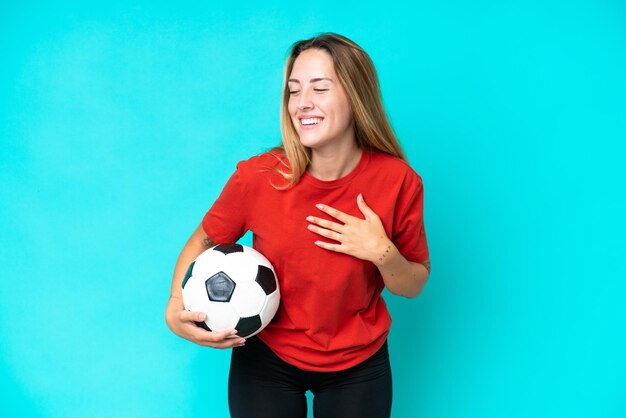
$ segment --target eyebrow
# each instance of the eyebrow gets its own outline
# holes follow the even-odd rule
[[[313,83],[321,81],[329,81],[333,83],[335,82],[332,79],[324,77],[319,77],[321,78],[314,78],[309,81],[312,83]],[[294,82],[299,83],[301,82],[297,79],[289,79],[288,82]]]

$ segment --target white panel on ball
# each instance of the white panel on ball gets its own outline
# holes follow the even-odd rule
[[[209,302],[208,312],[206,312],[208,319],[205,321],[211,330],[216,331],[230,329],[234,328],[240,317],[233,309],[231,305],[227,303]]]
[[[253,279],[252,281],[238,282],[236,292],[234,292],[230,305],[235,313],[236,312],[240,317],[248,317],[258,315],[262,310],[264,306],[266,298],[265,292],[263,290]]]

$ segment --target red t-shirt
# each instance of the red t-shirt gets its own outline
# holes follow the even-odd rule
[[[357,205],[357,194],[362,193],[366,203],[381,219],[387,234],[408,261],[421,262],[429,259],[423,216],[423,190],[421,178],[402,160],[380,152],[364,152],[358,164],[348,175],[333,181],[322,181],[306,173],[294,187],[286,190],[278,190],[272,185],[285,185],[284,178],[270,168],[286,169],[279,159],[286,160],[281,154],[266,153],[241,162],[216,201],[204,217],[202,225],[207,235],[216,243],[234,243],[248,230],[253,231],[253,247],[268,258],[276,271],[281,291],[281,302],[277,313],[272,321],[258,336],[283,360],[301,369],[315,371],[331,371],[344,370],[360,363],[376,352],[383,344],[389,331],[391,319],[381,293],[385,285],[378,270],[371,262],[320,248],[313,243],[317,240],[328,240],[308,230],[306,217],[310,215],[333,220],[315,207],[316,203],[323,203],[353,216],[364,218]]]

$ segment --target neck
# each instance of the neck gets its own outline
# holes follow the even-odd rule
[[[336,180],[343,177],[351,172],[358,164],[363,151],[354,143],[348,149],[340,150],[341,149],[323,151],[319,150],[312,150],[311,159],[308,170],[311,175],[319,180],[328,181]]]

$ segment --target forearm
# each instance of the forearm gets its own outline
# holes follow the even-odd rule
[[[409,298],[415,297],[421,293],[427,281],[430,270],[430,262],[418,263],[409,261],[402,255],[391,241],[388,241],[381,247],[379,255],[374,262],[381,274],[384,281],[385,285],[391,293]]]
[[[170,299],[168,303],[168,308],[173,307],[182,309],[182,282],[191,262],[196,258],[204,251],[214,245],[212,241],[208,238],[200,225],[190,237],[182,250],[179,256],[175,266],[173,275],[170,295]]]
[[[202,312],[193,312],[185,310],[182,301],[182,292],[181,285],[187,270],[192,261],[205,250],[213,246],[200,225],[194,232],[185,245],[178,258],[174,271],[171,292],[165,312],[166,323],[172,332],[180,337],[202,346],[224,349],[243,345],[245,341],[243,338],[232,338],[236,331],[231,329],[218,332],[207,331],[197,324],[206,320],[206,314]]]

